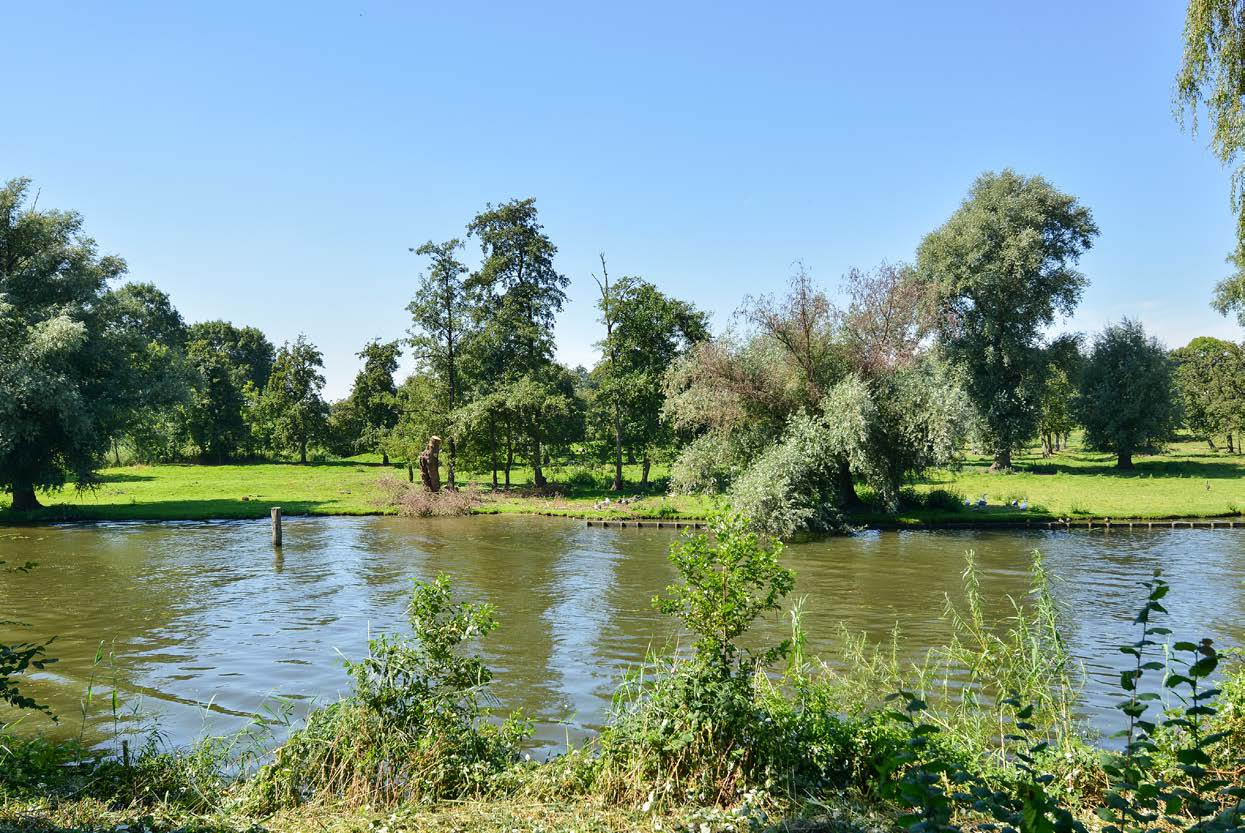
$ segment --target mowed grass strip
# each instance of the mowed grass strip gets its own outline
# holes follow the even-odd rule
[[[1202,441],[1174,442],[1163,454],[1137,457],[1134,471],[1117,470],[1112,455],[1086,451],[1078,446],[1044,459],[1036,447],[1016,456],[1012,473],[989,473],[987,458],[971,455],[957,471],[935,471],[912,486],[918,493],[944,488],[974,502],[985,497],[986,509],[906,509],[895,515],[867,512],[854,516],[854,520],[904,523],[1043,520],[1060,517],[1127,518],[1153,519],[1233,516],[1245,512],[1245,456],[1212,450]],[[40,496],[46,508],[29,514],[0,510],[0,521],[99,520],[197,520],[265,517],[271,506],[280,505],[286,514],[337,515],[387,514],[378,484],[383,477],[406,479],[404,467],[381,465],[378,458],[363,454],[356,458],[307,464],[263,463],[217,466],[180,464],[118,467],[102,470],[100,486],[80,492],[72,488]],[[491,493],[488,472],[459,475],[481,494],[480,513],[534,513],[601,518],[703,518],[718,501],[705,496],[663,495],[660,489],[638,490],[639,465],[624,467],[629,486],[619,495],[607,490],[609,467],[594,467],[586,479],[582,468],[548,469],[547,476],[556,483],[578,473],[573,485],[556,485],[553,494],[533,494],[530,468],[511,471],[512,491]],[[651,476],[657,481],[666,475],[665,467],[654,466]],[[1028,503],[1025,511],[1010,505],[1012,501]]]

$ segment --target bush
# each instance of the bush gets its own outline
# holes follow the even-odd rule
[[[671,546],[670,559],[684,580],[653,601],[660,610],[679,619],[683,627],[695,636],[692,658],[654,657],[640,674],[630,676],[616,694],[612,720],[601,736],[601,773],[597,788],[617,798],[639,799],[652,793],[664,802],[693,799],[721,805],[762,782],[776,737],[767,712],[762,708],[755,679],[763,668],[787,656],[788,641],[759,651],[741,646],[740,640],[757,617],[775,609],[792,587],[793,574],[779,564],[782,544],[762,541],[748,520],[737,514],[719,513],[710,519],[711,534],[689,535]]]
[[[601,478],[592,472],[581,467],[570,472],[563,482],[565,486],[575,489],[594,489],[601,486]]]
[[[482,793],[491,778],[517,760],[519,744],[531,730],[517,714],[497,723],[488,722],[489,711],[481,704],[493,676],[478,654],[463,655],[464,646],[491,633],[498,626],[491,606],[456,602],[448,578],[440,576],[432,583],[416,582],[408,613],[415,640],[399,635],[383,635],[369,642],[370,656],[359,662],[346,662],[354,687],[349,697],[311,714],[305,727],[295,732],[251,784],[252,798],[266,810],[320,798],[335,798],[356,805],[371,804],[390,805],[407,800],[455,799]]]
[[[844,532],[847,528],[839,508],[842,498],[835,485],[838,464],[824,426],[820,421],[801,413],[791,418],[781,441],[771,446],[737,479],[731,492],[731,504],[755,523],[758,529],[777,537],[787,537],[799,531]]]
[[[961,511],[964,507],[964,498],[963,494],[952,489],[937,488],[929,491],[924,494],[923,504],[925,508],[946,511]]]

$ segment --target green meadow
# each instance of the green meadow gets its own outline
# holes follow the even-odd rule
[[[1164,519],[1233,516],[1245,511],[1245,456],[1210,450],[1204,442],[1187,440],[1174,443],[1161,454],[1138,457],[1133,471],[1117,470],[1111,455],[1084,450],[1074,440],[1073,447],[1045,459],[1036,447],[1016,456],[1012,473],[990,473],[987,458],[970,455],[957,470],[936,470],[910,486],[916,494],[942,489],[975,503],[984,497],[987,507],[925,508],[915,499],[897,514],[857,513],[856,522],[922,522],[1042,520],[1065,517]],[[264,517],[277,504],[289,515],[358,515],[391,513],[379,485],[383,478],[406,479],[405,468],[382,466],[377,457],[363,455],[354,458],[306,463],[262,463],[218,466],[177,464],[127,466],[103,469],[96,488],[78,491],[71,488],[43,495],[44,509],[23,513],[0,509],[0,521],[96,520],[190,520]],[[629,486],[621,495],[607,491],[608,468],[565,467],[548,470],[553,487],[540,494],[530,488],[530,469],[512,470],[510,491],[491,491],[488,473],[470,473],[459,479],[481,499],[473,511],[480,513],[541,513],[599,518],[702,518],[714,504],[712,497],[664,494],[666,469],[654,465],[648,490],[638,489],[639,465],[625,467]],[[620,497],[633,499],[623,506],[616,503]],[[1010,506],[1025,501],[1027,509]]]

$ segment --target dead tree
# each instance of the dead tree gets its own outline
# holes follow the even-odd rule
[[[440,492],[439,450],[442,442],[439,436],[431,436],[427,448],[419,455],[419,466],[424,487],[429,491],[435,493]]]

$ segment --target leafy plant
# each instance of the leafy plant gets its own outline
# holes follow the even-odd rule
[[[676,617],[694,637],[692,657],[656,657],[624,683],[615,697],[613,720],[602,735],[602,787],[616,795],[636,795],[638,791],[652,791],[665,799],[695,796],[713,803],[725,803],[760,778],[778,739],[765,733],[771,718],[761,702],[753,676],[763,667],[787,657],[790,641],[758,650],[741,645],[740,640],[759,616],[774,611],[793,585],[793,574],[779,563],[783,544],[760,537],[751,522],[738,513],[722,512],[710,518],[711,534],[689,535],[671,546],[670,559],[683,579],[653,602],[664,613]]]
[[[531,729],[518,714],[496,723],[488,722],[489,711],[483,703],[493,676],[480,655],[465,648],[496,630],[497,621],[491,605],[455,601],[450,579],[441,574],[431,583],[416,582],[408,612],[414,639],[390,634],[371,639],[369,657],[346,664],[354,687],[350,697],[313,713],[256,778],[253,794],[263,806],[285,806],[318,797],[338,797],[349,802],[391,804],[410,798],[434,800],[477,794],[490,778],[517,759],[518,745]]]
[[[46,649],[56,638],[52,637],[41,642],[0,643],[0,702],[18,710],[29,710],[42,712],[56,721],[57,718],[48,707],[21,691],[17,679],[31,670],[39,671],[58,660],[47,656]],[[29,573],[36,565],[33,561],[15,566],[6,566],[7,562],[0,560],[0,573]],[[0,625],[20,626],[24,623],[12,621],[0,621]]]

